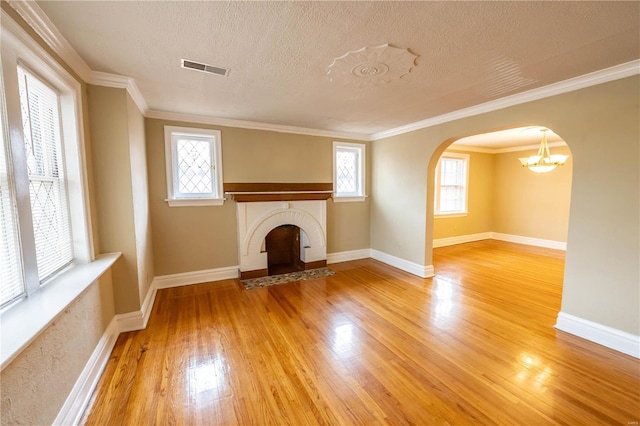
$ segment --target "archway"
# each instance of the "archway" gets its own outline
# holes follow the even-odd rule
[[[427,235],[431,235],[432,247],[436,248],[492,239],[562,250],[566,250],[573,169],[571,153],[567,144],[561,137],[551,131],[547,132],[549,144],[552,154],[568,154],[569,158],[565,165],[543,174],[535,173],[523,167],[518,159],[536,154],[541,142],[541,126],[521,126],[508,129],[491,130],[481,134],[452,138],[443,142],[434,153],[429,162],[427,188]],[[464,187],[465,199],[458,203],[446,203],[446,194],[450,187],[459,184]]]

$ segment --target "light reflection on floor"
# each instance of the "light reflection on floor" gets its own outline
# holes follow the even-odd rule
[[[458,310],[459,288],[460,283],[447,276],[435,276],[432,283],[431,316],[434,324],[441,327],[445,326],[452,325],[457,321],[456,315]]]
[[[227,361],[221,353],[217,353],[214,358],[198,363],[193,360],[189,369],[188,378],[189,382],[188,385],[195,397],[197,397],[206,392],[215,392],[218,396],[222,396],[228,391],[227,376],[229,368]]]
[[[519,370],[516,376],[517,381],[522,385],[527,387],[532,391],[543,393],[548,389],[545,385],[548,378],[552,375],[553,371],[550,366],[544,364],[537,356],[524,352],[519,355]]]

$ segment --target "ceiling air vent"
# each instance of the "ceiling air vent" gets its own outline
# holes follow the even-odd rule
[[[184,59],[181,59],[181,66],[184,68],[218,75],[227,76],[230,70],[230,69],[215,66],[196,62]]]

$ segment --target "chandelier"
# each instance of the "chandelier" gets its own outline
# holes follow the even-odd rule
[[[547,129],[540,130],[543,134],[540,146],[537,155],[521,158],[519,159],[523,167],[527,167],[532,171],[538,173],[544,173],[552,171],[558,166],[563,166],[569,156],[560,154],[552,155],[550,153],[546,136]]]

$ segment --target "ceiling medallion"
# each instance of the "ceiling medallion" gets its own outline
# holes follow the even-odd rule
[[[387,83],[399,79],[406,74],[415,66],[414,61],[418,56],[411,53],[406,49],[389,46],[389,43],[378,46],[367,47],[354,51],[350,51],[343,55],[334,59],[333,63],[329,65],[327,74],[330,81],[360,87]]]

